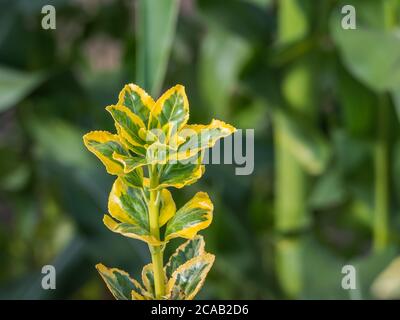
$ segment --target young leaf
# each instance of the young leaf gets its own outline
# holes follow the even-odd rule
[[[145,150],[144,145],[147,143],[139,136],[139,130],[146,127],[142,119],[137,115],[132,112],[128,107],[119,105],[112,105],[105,108],[113,117],[118,134],[123,144],[134,152],[144,156]]]
[[[122,164],[113,158],[113,154],[124,155],[124,156],[128,155],[127,151],[123,147],[120,142],[118,136],[105,131],[93,131],[86,134],[83,138],[85,146],[100,159],[105,166],[107,171],[109,174],[118,175],[124,172]]]
[[[213,264],[215,257],[214,255],[208,253],[198,256],[188,261],[176,269],[172,276],[169,280],[167,286],[167,290],[170,300],[192,300],[201,288],[204,282],[207,275]]]
[[[135,279],[130,278],[129,274],[124,271],[120,270],[116,268],[108,268],[101,264],[97,264],[96,268],[106,284],[108,288],[117,300],[130,300],[133,296],[132,292],[134,292],[135,300],[144,300],[143,289],[139,283]]]
[[[154,105],[154,101],[143,89],[138,86],[134,84],[127,84],[122,90],[119,95],[118,105],[126,106],[128,108],[135,114],[140,117],[143,122],[147,123],[150,117],[150,112]]]
[[[204,249],[205,245],[203,237],[201,235],[197,235],[192,239],[187,241],[177,248],[174,254],[170,256],[169,260],[165,267],[165,272],[168,279],[170,278],[177,268],[193,258],[204,254],[205,253]]]
[[[198,231],[207,228],[210,224],[212,220],[213,205],[207,193],[203,192],[198,192],[195,196],[180,209],[176,213],[172,219],[168,222],[165,233],[165,240],[167,241],[173,238],[180,237],[191,239],[196,235]]]
[[[128,237],[139,239],[153,245],[159,245],[160,243],[150,232],[147,201],[147,197],[143,189],[134,187],[124,184],[122,179],[117,178],[112,188],[109,198],[108,206],[109,212],[113,219],[107,215],[104,216],[103,222],[111,231],[116,232]]]
[[[165,92],[156,102],[152,111],[152,117],[155,117],[158,121],[159,126],[162,128],[166,125],[174,125],[178,132],[187,122],[189,118],[189,104],[186,95],[184,87],[181,85],[176,85]]]

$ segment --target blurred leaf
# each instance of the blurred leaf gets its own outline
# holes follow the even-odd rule
[[[18,279],[10,280],[8,284],[0,287],[0,299],[55,299],[67,296],[78,289],[82,285],[82,281],[87,275],[88,268],[84,268],[84,253],[86,248],[85,243],[82,239],[74,239],[63,249],[53,261],[48,261],[48,264],[52,265],[56,268],[57,282],[56,281],[57,290],[43,290],[41,283],[43,276],[40,269],[36,268],[30,273]]]
[[[342,105],[344,121],[346,127],[351,134],[358,136],[364,137],[370,134],[374,134],[373,129],[375,118],[375,111],[378,103],[375,95],[366,87],[355,79],[347,72],[342,67],[339,72],[339,93],[340,101]]]
[[[383,8],[382,1],[370,0],[340,0],[339,8],[347,4],[351,4],[351,5],[355,6],[356,10],[357,24],[367,25],[372,28],[382,29],[384,26],[383,12]]]
[[[381,271],[394,259],[396,250],[392,246],[387,250],[380,253],[372,254],[368,256],[348,262],[355,267],[357,274],[356,288],[354,295],[359,297],[363,299],[371,299],[370,289],[373,282]]]
[[[339,167],[344,173],[349,175],[356,174],[359,168],[363,168],[363,165],[368,165],[367,161],[369,160],[371,148],[367,140],[354,138],[342,129],[338,129],[332,133],[333,139],[333,143],[334,153],[337,158]]]
[[[55,159],[58,163],[67,166],[73,166],[78,168],[82,168],[90,166],[90,156],[87,152],[83,144],[82,135],[82,130],[66,122],[59,119],[48,118],[45,122],[43,118],[39,119],[32,116],[29,123],[32,134],[38,143],[39,151],[42,157]]]
[[[26,73],[18,71],[2,66],[0,66],[0,112],[4,111],[16,105],[22,100],[39,85],[43,81],[45,77],[43,73],[35,72],[37,73]]]
[[[400,299],[400,257],[398,257],[392,261],[387,268],[384,269],[375,280],[372,285],[371,290],[372,294],[376,297],[380,299]]]
[[[179,0],[140,0],[138,3],[138,8],[136,17],[138,21],[138,34],[137,47],[138,49],[137,58],[136,82],[148,91],[151,95],[156,97],[160,92],[162,84],[167,68],[170,51],[174,37],[175,27],[179,6]]]
[[[250,46],[245,40],[233,34],[216,28],[208,29],[207,34],[202,44],[200,62],[199,76],[201,92],[206,102],[209,113],[213,116],[225,118],[229,115],[229,99],[238,81],[239,74],[244,64],[249,57],[250,51]]]
[[[344,262],[342,259],[334,255],[316,242],[315,239],[309,238],[304,241],[303,256],[303,265],[305,276],[304,290],[301,297],[304,299],[346,299],[348,292],[340,287],[343,275],[341,272]]]
[[[339,171],[337,170],[328,170],[326,174],[320,177],[314,187],[310,197],[310,205],[315,208],[323,208],[340,204],[345,199],[346,195],[346,191],[343,179]]]
[[[259,99],[253,99],[252,101],[245,103],[238,101],[238,105],[240,105],[240,109],[235,112],[232,116],[232,121],[236,126],[238,128],[252,128],[255,130],[255,134],[259,134],[263,132],[263,128],[264,129],[270,125],[270,121],[266,121],[267,116],[268,106],[263,100]]]
[[[19,190],[25,186],[29,179],[31,172],[27,159],[23,158],[18,150],[15,150],[16,145],[14,141],[8,146],[0,147],[0,190],[14,191],[14,192]]]
[[[45,170],[46,174],[50,176],[52,181],[58,186],[64,198],[64,205],[75,220],[83,229],[92,231],[102,229],[101,217],[106,207],[107,192],[103,191],[110,188],[110,183],[111,177],[104,173],[100,170],[101,166],[86,150],[83,144],[81,130],[66,122],[49,118],[46,121],[42,118],[40,123],[37,118],[31,117],[28,124],[30,131],[36,142],[36,156]]]
[[[1,189],[9,191],[15,191],[19,190],[24,186],[25,186],[30,176],[30,169],[26,164],[22,163],[16,163],[17,166],[11,171],[6,173],[6,177],[1,177],[0,181],[1,183]]]
[[[301,1],[295,0],[287,0],[279,2],[278,19],[279,27],[278,25],[279,33],[279,44],[286,44],[302,38],[307,34],[309,24],[304,13],[301,5]]]
[[[275,16],[267,10],[261,10],[259,5],[254,4],[255,0],[250,1],[236,0],[230,0],[228,8],[226,0],[198,0],[197,3],[200,10],[201,16],[205,21],[206,28],[219,28],[224,29],[227,33],[232,33],[245,39],[252,42],[264,43],[266,39],[271,38],[275,27]]]
[[[341,28],[341,15],[333,14],[331,21],[331,32],[334,39],[340,50],[344,63],[356,78],[373,90],[378,92],[382,92],[386,90],[396,90],[400,85],[400,34],[393,32],[386,32],[359,26],[354,30],[351,29],[347,30]]]
[[[282,145],[285,148],[293,155],[310,174],[320,174],[325,168],[329,160],[331,151],[325,138],[304,119],[295,114],[280,110],[276,110],[277,119],[286,130],[279,130],[277,139]]]

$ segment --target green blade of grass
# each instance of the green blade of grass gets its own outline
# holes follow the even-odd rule
[[[157,96],[160,92],[162,84],[167,68],[168,61],[174,36],[176,23],[179,6],[179,0],[139,0],[136,12],[137,28],[138,32],[137,37],[137,57],[136,80],[138,84],[144,88],[153,96]]]

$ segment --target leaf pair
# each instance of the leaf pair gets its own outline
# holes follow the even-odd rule
[[[211,268],[215,258],[212,254],[206,253],[204,249],[205,244],[202,236],[198,235],[197,236],[181,245],[171,257],[165,267],[166,283],[167,288],[166,292],[165,299],[176,300],[192,300],[201,288],[203,284],[207,274]],[[108,268],[99,263],[96,267],[107,286],[115,298],[119,300],[144,300],[155,299],[154,288],[154,278],[151,264],[146,265],[142,271],[142,284],[132,278],[124,271],[114,268]]]
[[[175,203],[170,192],[166,189],[159,191],[159,227],[166,225],[164,237],[160,241],[151,235],[149,221],[148,204],[150,200],[149,191],[148,187],[140,188],[132,186],[124,182],[122,178],[117,178],[112,188],[109,198],[108,205],[108,209],[111,216],[105,215],[103,219],[105,225],[112,231],[128,237],[139,239],[151,245],[161,245],[176,237],[180,237],[191,239],[196,235],[198,231],[208,227],[212,220],[213,205],[207,194],[203,192],[198,192],[193,198],[177,211]]]

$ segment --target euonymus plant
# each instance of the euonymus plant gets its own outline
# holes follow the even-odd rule
[[[156,102],[142,89],[136,85],[128,84],[120,92],[117,104],[105,107],[114,119],[117,135],[104,131],[91,131],[83,137],[86,147],[98,157],[105,166],[108,173],[117,176],[110,193],[108,203],[109,215],[104,215],[103,222],[112,231],[124,236],[141,240],[148,244],[152,262],[143,268],[141,283],[133,279],[124,271],[99,264],[96,267],[109,289],[116,299],[193,299],[203,284],[206,276],[214,261],[214,255],[206,252],[203,237],[196,233],[209,226],[212,220],[213,205],[207,193],[199,192],[183,206],[177,210],[169,188],[181,188],[197,181],[204,173],[203,157],[205,149],[212,147],[218,140],[233,133],[235,128],[218,120],[214,120],[208,125],[187,124],[189,117],[189,106],[183,85],[177,85],[165,92]],[[188,240],[177,248],[175,252],[164,266],[163,252],[169,241],[174,238],[184,238]]]

